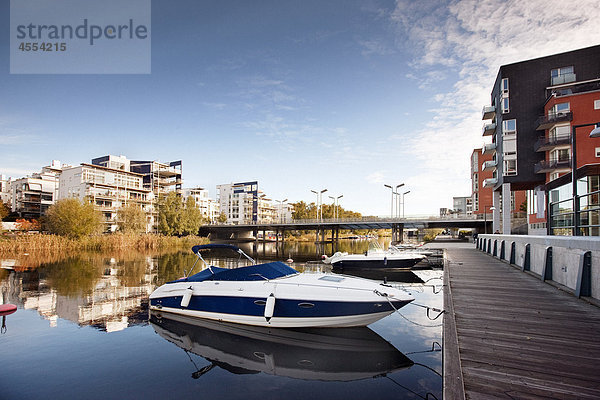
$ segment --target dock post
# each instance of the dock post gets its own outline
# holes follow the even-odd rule
[[[530,271],[531,253],[531,247],[529,243],[525,245],[524,263],[523,261],[522,271]]]
[[[505,260],[505,240],[502,240],[501,243],[500,249],[500,253],[499,257],[501,260]]]
[[[510,256],[510,260],[509,263],[513,265],[515,264],[516,258],[516,253],[515,255],[516,249],[516,242],[513,241],[511,244]]]
[[[541,278],[543,282],[544,281],[548,280],[552,280],[552,246],[547,246],[549,247],[546,247],[544,264]]]
[[[579,298],[583,296],[586,297],[591,297],[591,267],[592,255],[591,251],[587,251],[580,255],[579,266],[575,296]]]

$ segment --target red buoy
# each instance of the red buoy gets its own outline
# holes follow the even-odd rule
[[[0,316],[2,316],[9,315],[13,313],[17,310],[17,306],[13,304],[3,304],[1,305],[0,306]]]

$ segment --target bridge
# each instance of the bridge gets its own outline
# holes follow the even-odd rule
[[[279,241],[279,233],[283,238],[285,231],[315,231],[317,235],[317,242],[325,240],[325,232],[331,231],[331,241],[337,241],[340,230],[365,230],[388,229],[392,231],[392,241],[396,242],[401,241],[404,229],[416,229],[420,230],[440,228],[457,229],[475,229],[482,234],[485,230],[491,233],[492,219],[481,215],[473,216],[447,217],[415,217],[403,218],[369,217],[342,219],[325,219],[321,220],[313,219],[294,220],[290,222],[241,224],[237,225],[229,224],[212,224],[201,227],[200,235],[209,235],[220,238],[230,238],[240,240],[258,240],[258,232],[263,232],[263,241],[267,231],[276,233],[275,238]]]

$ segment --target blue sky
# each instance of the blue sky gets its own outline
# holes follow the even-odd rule
[[[0,173],[17,178],[35,172],[54,159],[74,165],[108,154],[125,155],[131,159],[182,160],[185,187],[206,186],[214,198],[216,184],[255,180],[270,198],[315,201],[310,189],[329,189],[328,195],[344,195],[340,203],[345,208],[369,215],[384,215],[390,212],[390,191],[382,185],[406,183],[406,214],[437,214],[440,207],[451,207],[452,196],[470,196],[469,158],[473,149],[483,145],[481,108],[489,102],[489,93],[500,65],[600,43],[596,21],[600,20],[600,0],[581,0],[566,8],[561,1],[427,1],[196,1],[152,1],[152,74],[144,75],[9,75],[9,0],[0,0],[0,143]]]

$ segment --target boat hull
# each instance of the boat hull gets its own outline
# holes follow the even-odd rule
[[[334,261],[330,264],[335,268],[345,268],[375,269],[396,268],[411,268],[424,259],[421,256],[413,258],[391,259],[381,259],[383,258],[375,259],[366,257],[362,258],[351,258],[341,259],[337,261]]]
[[[150,309],[163,312],[227,322],[257,326],[284,328],[317,327],[347,327],[366,326],[392,313],[414,299],[406,292],[365,279],[337,275],[300,274],[288,278],[249,282],[206,281],[202,282],[176,282],[163,285],[150,296]]]

